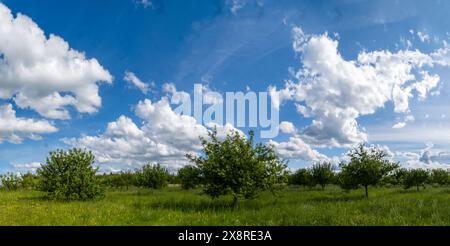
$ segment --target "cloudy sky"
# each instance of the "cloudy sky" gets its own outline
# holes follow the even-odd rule
[[[169,98],[181,99],[193,95],[195,83],[202,83],[204,92],[220,93],[243,91],[268,92],[280,113],[280,134],[272,139],[256,139],[273,145],[280,155],[290,161],[290,167],[297,168],[322,160],[337,162],[344,159],[346,151],[360,141],[386,149],[394,160],[407,167],[450,167],[450,36],[449,1],[388,0],[384,1],[345,0],[338,1],[242,0],[112,0],[108,1],[0,0],[0,172],[23,172],[34,169],[44,162],[49,151],[58,148],[80,147],[92,150],[97,158],[97,164],[104,172],[133,169],[149,161],[160,162],[174,169],[185,164],[184,154],[200,150],[199,136],[204,136],[213,125],[196,121],[193,117],[176,113],[176,105]],[[215,126],[222,135],[236,128],[231,124]],[[213,105],[219,100],[204,96],[205,103]],[[250,128],[239,128],[244,133]]]

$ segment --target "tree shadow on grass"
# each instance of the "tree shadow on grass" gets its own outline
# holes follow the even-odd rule
[[[49,201],[49,199],[43,195],[39,196],[35,196],[23,197],[18,197],[17,200],[20,201]]]
[[[233,202],[230,200],[212,200],[190,201],[183,200],[181,201],[173,201],[162,201],[151,203],[144,204],[140,203],[133,204],[134,207],[140,209],[144,208],[153,209],[162,209],[177,210],[185,212],[190,211],[198,212],[205,211],[229,211],[243,209],[250,209],[257,210],[261,208],[260,204],[250,201],[240,201],[237,206],[233,206]]]
[[[309,199],[310,201],[319,202],[348,202],[353,201],[366,200],[366,197],[363,195],[358,195],[356,196],[337,196],[329,197],[331,196],[316,197]]]

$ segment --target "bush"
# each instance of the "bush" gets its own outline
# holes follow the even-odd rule
[[[8,173],[6,174],[0,175],[0,189],[7,191],[12,191],[16,190],[20,188],[22,184],[22,178],[18,175],[12,173]]]
[[[393,185],[399,185],[403,183],[403,180],[407,172],[407,170],[403,168],[399,168],[397,169],[396,169],[392,172],[382,178],[381,183],[381,184],[386,185],[386,184]]]
[[[22,185],[21,183],[22,188],[29,189],[34,189],[38,188],[39,180],[36,174],[34,174],[29,172],[22,175],[21,174],[22,181]]]
[[[188,165],[178,170],[178,178],[180,179],[181,183],[181,187],[184,189],[192,189],[197,187],[200,183],[200,173],[199,169],[193,166]]]
[[[102,196],[103,192],[95,176],[97,169],[92,166],[94,162],[94,156],[91,152],[87,152],[79,149],[74,148],[67,151],[59,150],[50,153],[50,156],[46,159],[46,164],[37,170],[37,173],[40,179],[38,188],[42,191],[47,192],[47,197],[54,199],[75,200],[87,200],[96,198]]]
[[[170,175],[167,169],[158,164],[154,165],[148,164],[143,166],[141,170],[137,171],[137,182],[139,186],[155,189],[160,189],[166,187],[168,184],[168,180]]]
[[[236,205],[239,197],[247,199],[254,198],[260,191],[267,190],[274,192],[281,187],[279,184],[283,184],[287,182],[286,164],[276,155],[272,147],[261,144],[263,143],[254,144],[254,133],[250,130],[248,139],[235,131],[227,135],[224,140],[219,140],[216,129],[208,133],[209,139],[201,138],[203,149],[203,155],[199,156],[187,155],[188,159],[190,159],[200,171],[201,178],[205,193],[214,198],[224,195],[229,194],[233,195],[233,205]]]
[[[127,190],[128,190],[130,186],[135,186],[137,182],[137,175],[133,173],[130,171],[122,171],[122,172],[110,175],[110,181],[109,183],[112,188],[124,188]]]
[[[419,191],[419,186],[425,187],[425,183],[428,181],[429,177],[429,173],[427,170],[421,169],[411,169],[406,172],[404,177],[403,180],[403,184],[405,189],[408,189],[412,187],[416,187],[417,191]]]
[[[300,169],[299,169],[295,172],[289,176],[289,184],[295,185],[306,186],[311,186],[312,182],[311,181],[310,173],[307,169],[303,168],[302,168]]]
[[[442,169],[435,169],[431,171],[431,175],[430,179],[431,183],[436,184],[442,185],[446,185],[450,184],[450,172],[446,170]]]

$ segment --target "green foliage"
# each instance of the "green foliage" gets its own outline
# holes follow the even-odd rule
[[[7,174],[0,175],[0,189],[7,191],[12,191],[16,190],[20,188],[22,184],[22,178],[18,175],[11,173],[5,173]]]
[[[97,178],[100,184],[104,187],[109,188],[120,189],[124,188],[128,190],[129,188],[133,186],[137,186],[137,174],[130,171],[122,171],[118,173],[113,173],[98,175]]]
[[[403,180],[407,172],[407,170],[403,168],[398,168],[396,169],[388,174],[388,175],[383,176],[382,181],[381,179],[381,184],[386,185],[386,184],[393,185],[401,185],[403,182]]]
[[[431,183],[435,184],[444,185],[449,185],[450,183],[450,173],[448,170],[440,169],[434,169],[431,171],[431,175],[430,179]]]
[[[378,148],[365,148],[365,144],[360,144],[359,146],[351,150],[348,154],[350,161],[348,164],[340,164],[341,172],[339,175],[339,181],[343,189],[355,189],[361,186],[365,188],[366,197],[368,198],[368,186],[372,185],[376,185],[380,183],[383,177],[388,175],[400,166],[396,163],[393,163],[386,159],[387,153]]]
[[[143,166],[142,169],[137,171],[137,184],[142,187],[150,188],[155,189],[160,189],[166,187],[168,184],[168,180],[170,176],[170,175],[167,169],[163,167],[159,164],[159,163],[155,165],[149,164]]]
[[[309,170],[305,168],[301,168],[294,172],[293,174],[289,175],[289,184],[295,185],[306,186],[311,186],[311,184],[312,184]]]
[[[309,171],[310,181],[311,181],[313,186],[320,185],[322,189],[323,190],[324,190],[326,185],[329,184],[333,183],[335,176],[334,172],[333,171],[331,163],[325,162],[321,163],[318,163],[312,166]]]
[[[430,176],[428,171],[423,169],[412,169],[407,171],[403,179],[403,184],[405,189],[408,189],[412,187],[416,187],[417,191],[419,191],[419,186],[425,187],[424,186],[424,185],[428,180]]]
[[[37,171],[39,178],[39,183],[38,188],[42,191],[47,192],[47,196],[52,199],[75,200],[90,200],[102,196],[103,192],[95,176],[97,169],[93,167],[94,159],[94,155],[90,152],[83,151],[83,150],[74,148],[67,151],[59,150],[50,153],[50,156],[46,159],[46,164],[41,166]]]
[[[184,189],[192,189],[197,187],[200,183],[201,182],[200,177],[200,170],[196,167],[188,165],[178,170],[178,178],[180,179],[181,183],[181,187]]]
[[[21,187],[27,189],[34,189],[38,188],[39,180],[38,176],[37,175],[30,172],[24,174],[22,174],[21,177],[22,178]]]
[[[283,184],[287,181],[286,165],[275,153],[272,147],[261,144],[263,143],[254,144],[254,133],[250,130],[248,139],[236,132],[227,135],[224,140],[219,140],[216,129],[209,132],[209,140],[201,138],[203,149],[203,155],[199,156],[187,155],[188,159],[192,161],[199,170],[205,193],[214,198],[228,194],[232,194],[236,206],[239,196],[247,199],[254,198],[260,191],[267,190],[274,192]]]

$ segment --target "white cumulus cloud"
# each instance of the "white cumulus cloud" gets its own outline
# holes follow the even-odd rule
[[[4,105],[0,105],[0,143],[7,141],[13,143],[21,143],[25,137],[34,140],[38,140],[41,138],[40,134],[51,133],[55,132],[59,130],[46,120],[39,120],[16,117],[16,113],[11,104]]]
[[[169,101],[165,96],[161,100],[154,102],[148,99],[139,102],[135,110],[135,114],[142,120],[142,124],[136,125],[129,117],[121,116],[115,121],[108,124],[104,133],[96,136],[82,136],[78,138],[63,139],[63,142],[69,145],[88,149],[92,151],[100,164],[117,164],[140,165],[149,162],[159,162],[173,168],[179,167],[187,163],[185,156],[188,153],[195,153],[201,149],[200,137],[207,137],[207,133],[208,129],[204,126],[197,123],[193,117],[186,115],[180,115],[174,112],[170,106]],[[216,127],[218,132],[219,137],[223,136],[232,131],[237,131],[241,134],[244,134],[232,126],[228,124],[223,126],[219,125],[210,125],[207,127]]]
[[[401,50],[394,53],[386,50],[372,51],[374,52],[361,51],[355,60],[345,60],[338,51],[338,41],[333,39],[326,34],[320,35],[305,35],[300,27],[295,27],[293,31],[293,48],[301,57],[301,67],[295,74],[297,81],[288,81],[282,90],[272,90],[272,94],[279,95],[285,100],[296,100],[297,111],[305,117],[313,118],[312,123],[301,130],[304,141],[315,146],[350,146],[355,143],[367,140],[367,132],[359,126],[357,119],[361,116],[373,114],[388,102],[393,102],[395,113],[410,114],[409,101],[417,95],[418,100],[423,100],[437,87],[440,80],[438,75],[430,73],[428,69],[435,65],[448,65],[447,50],[443,48],[427,55],[417,50]]]
[[[48,118],[57,119],[69,119],[70,117],[67,107],[72,106],[82,113],[95,113],[101,105],[101,98],[98,92],[98,82],[104,82],[111,83],[113,79],[110,73],[102,67],[96,59],[87,59],[83,53],[69,47],[68,43],[58,36],[51,34],[47,37],[42,29],[30,18],[20,13],[14,16],[4,4],[0,3],[0,99],[13,99],[17,106],[23,109],[29,108]]]

